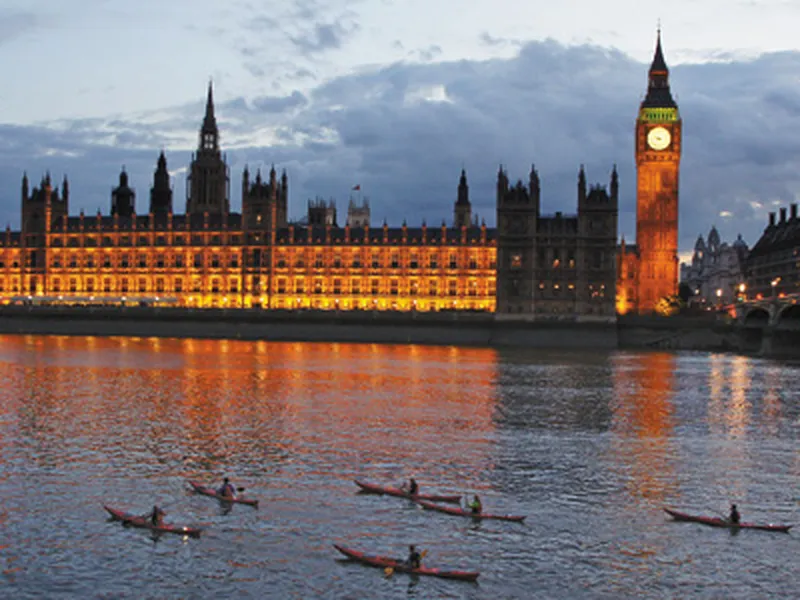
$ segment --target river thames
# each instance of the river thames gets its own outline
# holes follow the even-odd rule
[[[0,336],[0,559],[2,596],[17,598],[488,598],[795,598],[800,596],[800,366],[732,355],[689,353],[573,353],[440,347],[23,336]],[[524,524],[466,519],[423,510],[405,499],[358,494],[353,480],[397,484],[414,475],[425,493],[479,494],[487,512],[529,515]],[[410,542],[427,551],[427,566],[481,571],[478,584],[394,574],[342,560],[331,544],[339,543],[376,554],[405,555]],[[736,501],[745,521],[797,523],[791,534],[720,529],[670,521],[662,506],[713,516],[725,510]],[[103,504],[142,514],[156,503],[166,508],[168,522],[205,527],[200,539],[161,536],[108,521]],[[213,499],[187,493],[186,479],[218,485],[225,474],[261,502],[259,509],[238,505],[228,510]]]

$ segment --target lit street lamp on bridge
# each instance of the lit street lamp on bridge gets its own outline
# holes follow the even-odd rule
[[[774,300],[776,296],[776,289],[781,280],[781,277],[777,277],[771,281],[772,291],[772,299]]]

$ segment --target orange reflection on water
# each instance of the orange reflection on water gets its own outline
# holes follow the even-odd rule
[[[677,487],[677,479],[671,459],[672,452],[670,437],[674,426],[672,397],[676,365],[674,355],[666,353],[649,353],[634,356],[614,369],[614,394],[612,426],[613,437],[611,447],[617,462],[625,467],[628,474],[626,487],[634,500],[642,499],[661,504]]]
[[[443,468],[453,456],[466,456],[485,465],[490,459],[496,397],[497,359],[494,350],[396,345],[283,343],[185,339],[4,336],[2,348],[7,361],[0,370],[19,419],[24,434],[55,449],[66,444],[88,444],[98,454],[135,452],[141,461],[168,464],[182,460],[191,469],[210,469],[235,462],[247,462],[254,468],[278,468],[280,461],[327,452],[354,466],[379,462],[411,465],[421,473],[429,466]],[[69,452],[35,453],[69,461]]]

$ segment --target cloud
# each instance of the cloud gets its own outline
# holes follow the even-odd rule
[[[548,41],[525,44],[513,58],[430,63],[399,63],[367,69],[322,82],[309,93],[238,98],[217,105],[217,114],[235,191],[243,166],[287,168],[290,178],[290,215],[301,217],[307,198],[336,196],[344,212],[350,188],[358,182],[370,198],[374,222],[450,223],[461,166],[467,169],[473,209],[491,225],[495,223],[494,185],[498,164],[503,163],[513,179],[525,179],[533,162],[541,176],[543,212],[576,212],[578,166],[585,164],[589,181],[606,185],[614,163],[620,174],[620,231],[630,243],[634,237],[636,179],[633,151],[634,122],[647,82],[647,67],[621,53],[593,46],[568,47]],[[679,66],[671,70],[671,83],[684,119],[680,209],[680,249],[690,251],[696,238],[716,224],[724,240],[733,240],[739,232],[752,246],[765,226],[768,211],[795,201],[800,185],[800,144],[794,132],[800,130],[800,52],[767,54],[753,60]],[[18,226],[18,181],[26,168],[35,180],[45,170],[70,173],[73,208],[108,212],[111,191],[123,163],[140,192],[138,208],[143,210],[159,150],[166,147],[170,169],[176,171],[188,164],[202,116],[204,97],[195,102],[144,114],[40,124],[34,127],[0,126],[0,217]],[[185,198],[184,177],[175,180],[175,198]],[[235,192],[230,203],[237,210],[241,200]]]
[[[42,18],[36,14],[25,12],[8,13],[0,12],[0,45],[25,34],[42,25]]]

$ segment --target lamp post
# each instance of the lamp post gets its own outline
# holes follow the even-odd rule
[[[716,291],[717,301],[718,308],[721,307],[722,288],[718,288]]]
[[[740,283],[738,287],[741,302],[745,302],[746,300],[746,294],[745,296],[746,288],[746,284],[744,283]]]
[[[781,280],[781,277],[777,277],[771,281],[772,291],[772,299],[774,300],[776,296],[776,289]]]

